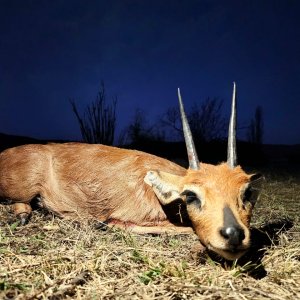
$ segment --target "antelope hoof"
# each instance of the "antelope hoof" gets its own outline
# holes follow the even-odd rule
[[[108,221],[104,221],[104,222],[99,221],[95,226],[95,228],[96,230],[107,231],[108,227]]]
[[[198,260],[202,263],[206,262],[205,261],[206,246],[205,248],[201,243],[197,242],[191,246],[191,250],[190,250],[191,255],[194,260]]]
[[[29,220],[29,214],[25,212],[23,213],[21,213],[17,215],[17,219],[19,219],[21,227],[22,226],[23,226],[27,224]]]

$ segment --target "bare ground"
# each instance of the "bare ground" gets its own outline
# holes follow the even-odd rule
[[[78,223],[64,220],[36,211],[27,225],[20,227],[13,219],[7,206],[0,205],[0,299],[181,299],[300,299],[300,181],[298,176],[286,172],[266,177],[266,183],[253,217],[253,247],[245,257],[232,263],[226,262],[207,253],[201,254],[196,252],[197,236],[138,236],[114,229],[100,230],[98,224],[91,222]]]

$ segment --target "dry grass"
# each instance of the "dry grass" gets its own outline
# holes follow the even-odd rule
[[[256,208],[253,225],[261,230],[254,230],[253,235],[256,243],[250,253],[242,261],[230,263],[211,258],[207,254],[199,255],[192,249],[197,242],[196,236],[137,236],[113,229],[101,231],[93,223],[83,224],[62,220],[38,212],[34,213],[30,223],[22,227],[18,227],[10,221],[11,216],[7,206],[0,206],[0,299],[7,299],[186,299],[300,299],[300,226],[299,222],[300,200],[300,186],[298,177],[288,175],[281,177],[268,177],[261,199]],[[294,226],[288,221],[287,217],[293,220]]]

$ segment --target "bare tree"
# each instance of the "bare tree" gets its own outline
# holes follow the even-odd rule
[[[138,108],[135,112],[134,119],[132,123],[128,126],[128,136],[132,143],[136,143],[142,137],[147,135],[149,129],[146,128],[146,122],[144,112],[139,109]]]
[[[123,131],[120,136],[119,143],[120,144],[132,143],[133,144],[139,144],[143,143],[147,141],[159,141],[164,140],[164,134],[156,123],[152,125],[148,125],[146,117],[146,113],[140,109],[136,109],[133,120]]]
[[[222,111],[223,101],[221,101],[216,98],[208,98],[201,104],[194,104],[190,113],[187,114],[191,129],[194,139],[200,142],[208,142],[220,139],[224,137],[226,132],[226,119],[222,115]],[[161,119],[162,125],[172,129],[172,133],[170,134],[178,136],[178,134],[182,137],[182,132],[179,109],[174,107],[169,109],[163,116]]]
[[[227,125],[226,119],[222,115],[222,111],[223,101],[219,100],[216,98],[208,98],[200,105],[196,104],[192,107],[192,111],[189,116],[191,129],[194,135],[198,141],[205,142],[209,142],[215,140],[219,140],[224,137],[226,133]]]
[[[115,97],[110,105],[106,103],[106,96],[104,84],[102,81],[101,83],[100,89],[97,95],[96,100],[87,106],[82,116],[80,114],[77,108],[76,104],[74,100],[70,100],[71,105],[80,127],[82,137],[85,142],[90,143],[99,143],[108,145],[112,145],[114,140],[115,129],[116,119],[116,110],[117,98]]]
[[[263,141],[264,126],[263,117],[263,111],[261,106],[257,106],[255,110],[255,114],[253,119],[251,120],[250,125],[248,131],[248,140],[249,142],[254,144],[261,145]]]
[[[170,139],[182,139],[183,135],[183,132],[181,122],[180,112],[178,107],[170,107],[166,112],[166,113],[161,116],[160,121],[161,127],[163,127],[170,130],[168,135]]]

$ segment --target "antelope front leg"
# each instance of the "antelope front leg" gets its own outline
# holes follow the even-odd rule
[[[153,226],[140,226],[135,224],[117,221],[112,221],[107,224],[110,227],[114,227],[118,228],[123,229],[131,233],[138,234],[168,234],[172,235],[183,234],[194,234],[193,228],[189,227],[185,227],[175,226],[174,224],[167,222],[163,225]]]
[[[187,227],[167,226],[169,227],[161,226],[148,226],[150,227],[142,226],[135,226],[127,228],[126,228],[128,231],[133,233],[140,234],[170,234],[168,235],[194,234],[194,232],[192,228],[191,227]]]
[[[25,225],[27,222],[30,215],[32,211],[30,204],[22,203],[14,203],[12,206],[13,212],[16,217],[16,218],[20,220],[21,225]]]

